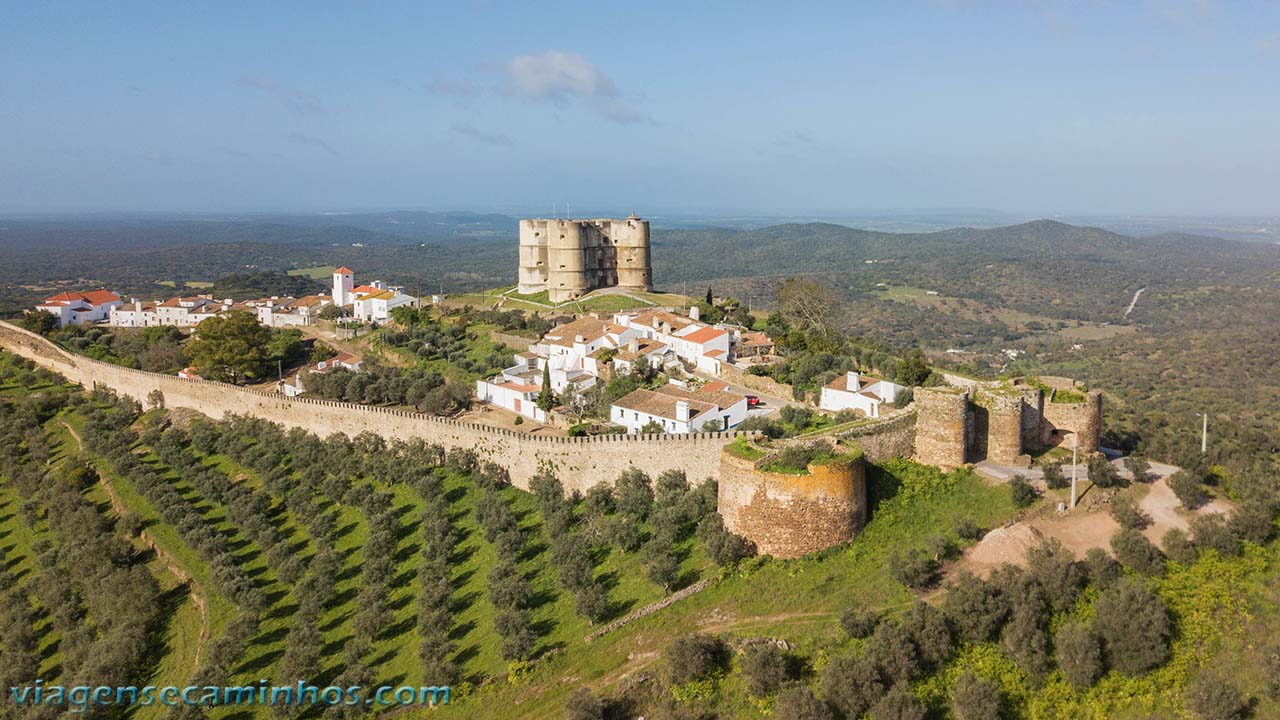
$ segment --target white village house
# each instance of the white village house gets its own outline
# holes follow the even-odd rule
[[[36,310],[49,313],[57,317],[59,328],[71,324],[83,324],[100,322],[108,319],[112,309],[121,304],[121,298],[114,292],[104,289],[99,289],[85,292],[64,292],[48,298],[42,303],[36,306]]]
[[[719,375],[721,362],[729,362],[732,336],[728,331],[702,323],[697,317],[697,308],[693,307],[690,318],[660,309],[645,310],[638,313],[620,313],[613,315],[615,323],[639,333],[640,337],[658,341],[669,347],[675,356],[704,372]]]
[[[905,387],[889,381],[863,376],[855,371],[850,371],[829,383],[821,390],[819,409],[835,412],[846,410],[861,411],[865,416],[874,418],[881,416],[881,406],[885,403],[895,403],[898,393],[905,391]]]
[[[729,391],[723,383],[714,380],[694,390],[674,384],[669,384],[655,390],[639,389],[615,401],[610,408],[610,421],[626,428],[628,433],[636,434],[651,423],[655,423],[667,433],[680,434],[710,430],[729,430],[747,418],[747,399]]]

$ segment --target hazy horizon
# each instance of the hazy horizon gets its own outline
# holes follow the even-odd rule
[[[1156,0],[1129,4],[923,2],[871,8],[840,5],[781,13],[772,5],[614,8],[571,2],[553,8],[472,4],[439,10],[410,3],[191,7],[156,3],[113,7],[76,3],[0,7],[0,167],[0,212],[311,212],[342,209],[459,208],[503,211],[605,207],[674,213],[812,217],[979,212],[1027,217],[1094,216],[1266,217],[1280,214],[1272,191],[1280,179],[1279,98],[1265,90],[1280,73],[1280,5]]]

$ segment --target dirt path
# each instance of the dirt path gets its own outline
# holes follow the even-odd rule
[[[1082,503],[1077,509],[1064,515],[1039,516],[1015,522],[989,532],[946,572],[944,578],[960,570],[967,570],[984,577],[1001,564],[1008,562],[1021,566],[1025,564],[1025,552],[1046,538],[1056,538],[1080,559],[1091,548],[1100,548],[1110,553],[1110,539],[1121,527],[1109,515],[1106,502],[1092,507]],[[1229,502],[1218,499],[1192,512],[1181,509],[1179,501],[1166,482],[1167,476],[1163,475],[1150,484],[1149,489],[1139,502],[1139,506],[1152,520],[1142,532],[1153,543],[1160,547],[1165,533],[1174,528],[1187,530],[1190,516],[1214,513],[1228,513],[1233,507]]]
[[[139,534],[139,538],[145,547],[153,552],[162,565],[182,583],[188,585],[190,598],[197,608],[201,619],[200,630],[195,653],[192,674],[192,678],[200,667],[203,651],[210,635],[210,623],[207,598],[200,584],[182,567],[178,561],[157,543],[146,531],[142,530]],[[128,509],[119,496],[116,490],[105,476],[99,475],[100,482],[116,514],[122,516]],[[74,439],[82,452],[85,448],[79,433],[64,420],[60,422]]]
[[[1124,312],[1123,317],[1126,318],[1133,312],[1140,297],[1147,288],[1143,287],[1136,291],[1131,301]]]

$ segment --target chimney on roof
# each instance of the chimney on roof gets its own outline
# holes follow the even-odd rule
[[[669,335],[671,332],[671,328],[670,323],[664,322],[661,329],[662,333]]]
[[[684,400],[678,400],[675,404],[675,408],[676,420],[680,422],[689,422],[691,418],[690,408],[688,402]]]
[[[579,334],[575,336],[574,340],[575,344],[580,344],[585,343],[585,336]]]
[[[634,337],[629,340],[628,345],[628,351],[631,353],[638,353],[639,349],[639,339]]]
[[[691,305],[689,309],[689,318],[696,321],[700,320],[700,308],[696,305]]]
[[[860,374],[856,371],[850,371],[846,373],[847,381],[847,390],[857,392],[860,387]]]
[[[656,314],[652,319],[651,323],[653,328],[657,329],[660,325],[659,317]]]

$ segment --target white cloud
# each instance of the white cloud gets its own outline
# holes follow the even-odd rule
[[[560,105],[566,105],[575,100],[582,102],[610,120],[621,123],[652,123],[652,118],[632,105],[623,95],[612,80],[581,54],[556,51],[549,51],[541,54],[516,56],[506,67],[510,92],[530,99],[547,101]]]

